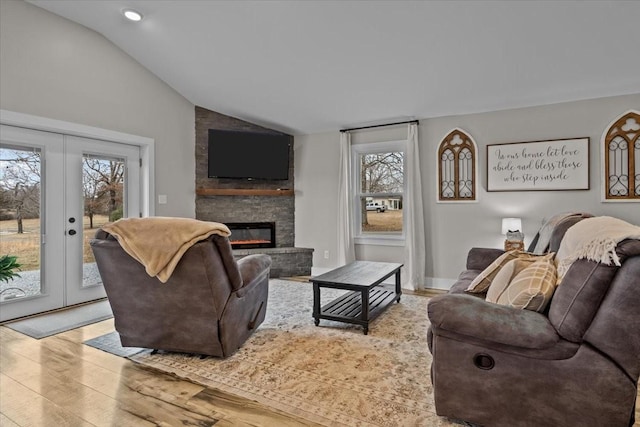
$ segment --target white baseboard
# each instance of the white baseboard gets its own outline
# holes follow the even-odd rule
[[[456,281],[456,279],[439,278],[431,277],[425,277],[425,288],[432,289],[449,290]]]

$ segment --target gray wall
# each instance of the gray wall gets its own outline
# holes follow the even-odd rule
[[[168,203],[154,206],[156,215],[193,217],[195,213],[194,162],[194,106],[162,81],[98,33],[22,1],[2,0],[0,4],[0,109],[7,110],[112,130],[155,139],[155,188],[157,193],[167,195]]]
[[[640,225],[640,203],[621,203],[601,202],[601,137],[607,126],[618,116],[631,109],[640,109],[640,94],[630,95],[487,113],[420,120],[419,139],[422,172],[427,250],[427,285],[447,288],[463,268],[468,249],[473,246],[501,247],[504,239],[500,234],[501,217],[516,216],[522,218],[526,245],[530,242],[541,223],[555,213],[578,210],[600,215],[615,216]],[[580,137],[590,137],[590,191],[486,192],[486,144]],[[315,248],[313,267],[328,268],[336,266],[335,254],[337,249],[336,218],[337,171],[339,155],[339,133],[335,132],[296,137],[296,245]],[[455,127],[460,127],[472,136],[478,145],[479,163],[478,203],[436,203],[437,187],[436,155],[438,143]],[[401,249],[383,246],[356,246],[357,257],[361,259],[401,261],[404,254]],[[406,138],[406,127],[381,130],[373,130],[355,133],[353,143],[362,143]],[[325,249],[330,252],[329,260],[323,257]]]

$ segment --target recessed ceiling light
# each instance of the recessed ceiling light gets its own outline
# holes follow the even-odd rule
[[[126,9],[122,12],[127,19],[137,22],[142,20],[143,17],[142,14],[134,10],[130,9]]]

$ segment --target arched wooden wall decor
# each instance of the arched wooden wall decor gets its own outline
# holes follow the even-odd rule
[[[441,142],[438,149],[438,175],[439,195],[438,197],[440,201],[471,201],[476,200],[476,147],[474,142],[470,136],[460,129],[453,129]]]
[[[604,138],[604,164],[605,200],[635,200],[640,201],[640,114],[632,111],[627,113],[617,120],[606,130]]]

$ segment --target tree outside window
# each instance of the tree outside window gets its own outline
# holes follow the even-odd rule
[[[83,179],[84,213],[89,222],[88,226],[89,230],[95,228],[94,219],[95,215],[105,215],[109,221],[114,221],[121,218],[123,214],[123,194],[125,167],[123,159],[108,159],[85,155],[83,159]]]
[[[42,153],[39,148],[3,145],[0,150],[0,256],[11,258],[20,265],[19,272],[26,272],[40,269],[41,261],[41,201]],[[8,288],[15,285],[7,282]]]
[[[354,169],[357,192],[357,201],[354,207],[358,225],[357,229],[359,235],[368,234],[380,234],[401,235],[403,231],[403,204],[404,182],[404,146],[398,143],[394,145],[385,144],[390,150],[380,151],[380,148],[364,146],[354,146],[355,169]]]

